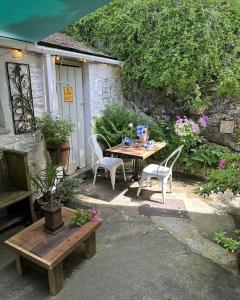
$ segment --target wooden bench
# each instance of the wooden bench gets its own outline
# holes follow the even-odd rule
[[[64,229],[55,235],[50,234],[44,231],[44,218],[41,219],[33,224],[12,237],[5,242],[5,245],[15,252],[16,258],[16,268],[18,274],[23,275],[23,270],[24,260],[30,261],[48,270],[48,275],[49,289],[51,294],[55,295],[63,288],[63,260],[70,254],[81,246],[84,246],[84,251],[86,258],[90,258],[96,254],[96,236],[95,234],[97,229],[101,224],[101,220],[90,222],[81,227],[71,224],[72,215],[74,211],[68,208],[63,207],[62,212],[64,223]]]
[[[30,179],[28,166],[27,153],[14,150],[4,149],[0,149],[0,210],[1,214],[0,223],[0,231],[17,222],[19,222],[25,219],[25,221],[32,222],[36,220],[34,212]]]

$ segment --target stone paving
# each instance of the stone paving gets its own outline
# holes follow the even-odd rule
[[[240,279],[237,274],[235,266],[234,256],[218,246],[211,241],[212,233],[218,230],[232,230],[235,225],[232,218],[226,215],[216,215],[213,199],[204,199],[195,195],[193,189],[197,182],[175,179],[174,184],[174,193],[168,196],[178,198],[183,200],[190,216],[190,219],[157,216],[151,217],[139,215],[139,207],[149,194],[153,202],[162,198],[158,191],[159,185],[154,182],[152,187],[145,191],[138,200],[135,196],[138,184],[120,182],[116,186],[116,191],[112,191],[109,180],[98,176],[96,187],[93,192],[89,179],[84,182],[76,203],[69,205],[75,207],[83,205],[97,206],[101,211],[104,222],[98,233],[97,240],[97,255],[90,260],[85,260],[76,253],[64,261],[64,289],[55,297],[49,296],[46,275],[41,269],[30,268],[24,277],[18,276],[15,271],[14,256],[3,246],[2,241],[21,229],[21,226],[15,227],[4,232],[0,235],[0,300],[54,299],[63,300],[70,299],[75,300],[126,300],[130,299],[137,300],[227,300],[235,300],[240,299]]]

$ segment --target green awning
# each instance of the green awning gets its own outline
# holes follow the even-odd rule
[[[68,25],[109,2],[111,0],[1,0],[0,3],[1,6],[0,11],[0,36],[10,38],[31,42],[37,42],[55,32],[63,29]]]

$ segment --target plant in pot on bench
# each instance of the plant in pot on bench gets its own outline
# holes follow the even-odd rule
[[[39,202],[41,208],[44,212],[45,220],[45,231],[54,234],[61,230],[63,227],[64,223],[62,219],[61,204],[61,200],[59,199],[54,191],[55,186],[59,170],[57,165],[47,161],[46,168],[39,170],[36,165],[32,165],[31,175],[31,179],[33,184],[35,188],[42,196]]]
[[[47,148],[49,152],[52,162],[59,165],[65,166],[68,164],[69,152],[70,148],[69,143],[69,139],[71,135],[74,131],[75,125],[70,120],[66,120],[60,119],[59,115],[49,114],[44,114],[42,117],[37,119],[37,127],[41,132],[45,140]]]

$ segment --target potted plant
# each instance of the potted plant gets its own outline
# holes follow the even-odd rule
[[[41,208],[44,212],[45,219],[44,230],[50,233],[55,234],[63,228],[64,224],[62,217],[61,206],[61,202],[53,191],[55,187],[58,174],[59,171],[57,166],[51,162],[47,162],[46,167],[42,169],[38,169],[36,165],[32,165],[31,176],[31,180],[36,190],[42,195],[40,203]]]
[[[41,132],[44,138],[46,143],[47,149],[53,162],[60,165],[66,166],[68,162],[69,152],[70,148],[69,143],[69,139],[74,130],[75,125],[69,120],[65,120],[61,119],[58,115],[52,114],[44,114],[42,117],[37,119],[37,127]]]

